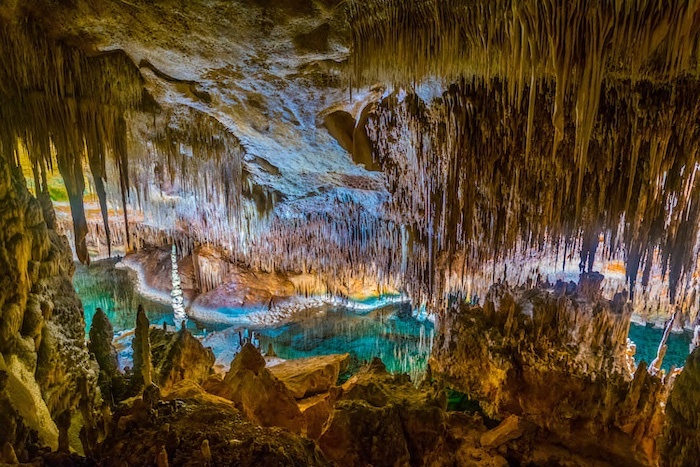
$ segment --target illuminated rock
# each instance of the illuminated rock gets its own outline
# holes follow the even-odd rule
[[[302,399],[328,390],[337,383],[339,374],[347,368],[350,358],[349,354],[332,355],[290,360],[285,361],[276,365],[269,367],[270,372],[281,381],[291,391],[295,398]]]
[[[657,441],[663,422],[662,405],[667,398],[670,382],[648,374],[643,363],[630,378],[626,365],[627,337],[630,309],[627,303],[601,299],[593,301],[579,294],[578,290],[559,295],[547,290],[533,289],[512,289],[502,283],[493,286],[483,306],[456,305],[439,320],[439,327],[430,364],[433,376],[464,392],[481,403],[487,414],[500,419],[515,415],[550,432],[571,451],[592,458],[630,460],[644,465],[655,462],[658,457]]]
[[[204,384],[205,389],[211,393],[234,402],[235,406],[251,421],[262,426],[274,426],[286,428],[295,433],[303,433],[306,429],[306,422],[292,394],[281,381],[276,378],[265,366],[265,360],[257,349],[250,344],[245,344],[239,353],[233,360],[229,369],[222,381],[209,380]]]

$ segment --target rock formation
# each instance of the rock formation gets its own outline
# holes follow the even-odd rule
[[[439,450],[441,441],[445,435],[444,418],[445,399],[440,394],[416,390],[405,375],[390,375],[380,360],[375,360],[343,385],[343,391],[319,440],[319,445],[331,460],[349,465],[429,465],[430,456]],[[372,440],[369,444],[362,440]]]
[[[132,344],[134,355],[134,359],[133,376],[132,380],[133,386],[137,388],[148,387],[153,384],[153,368],[151,358],[150,333],[150,323],[142,306],[139,305],[134,337]]]
[[[697,326],[700,229],[700,2],[693,0],[346,0],[193,0],[189,2],[129,0],[15,0],[0,3],[0,352],[0,461],[81,462],[87,459],[108,464],[327,464],[314,443],[296,435],[307,433],[332,462],[355,465],[653,464],[688,464],[697,456],[697,349],[680,375],[659,371],[665,344],[648,372],[643,363],[633,372],[626,340],[633,308],[673,317],[674,326]],[[180,318],[185,300],[214,309],[230,304],[260,306],[262,316],[276,320],[276,299],[329,294],[346,297],[358,290],[400,291],[438,318],[439,328],[426,381],[419,389],[404,375],[388,375],[376,361],[339,388],[335,385],[345,358],[285,363],[271,370],[255,347],[244,345],[224,378],[211,374],[213,356],[185,328],[174,334],[152,329],[142,307],[137,315],[131,388],[120,387],[109,323],[98,313],[86,348],[82,308],[70,282],[74,269],[72,251],[86,265],[96,256],[156,252],[145,269],[172,294]],[[446,413],[443,384],[462,392],[475,408],[467,413]],[[580,281],[548,284],[548,277],[579,263]],[[593,271],[599,260],[619,270],[617,286]]]
[[[284,384],[292,393],[296,399],[301,399],[325,392],[337,383],[339,374],[349,366],[350,354],[341,355],[332,355],[291,360],[269,367],[270,372]]]
[[[669,396],[665,409],[666,417],[661,446],[661,464],[671,466],[691,466],[697,464],[700,447],[700,413],[698,409],[697,389],[700,385],[700,351],[696,348],[688,359],[682,373],[677,377]]]
[[[21,461],[26,461],[35,454],[27,451],[37,445],[57,448],[59,443],[59,431],[56,423],[59,418],[70,423],[71,416],[82,403],[89,409],[84,414],[91,418],[96,402],[97,365],[88,353],[85,343],[83,309],[70,281],[74,268],[68,243],[45,223],[41,204],[28,191],[23,177],[5,151],[0,156],[0,268],[0,372],[2,383],[0,398],[2,404],[3,430],[2,443],[7,443]],[[80,390],[81,385],[88,385],[87,394]],[[81,449],[79,442],[72,448]],[[4,447],[3,451],[10,452],[10,447]]]
[[[150,349],[154,373],[153,382],[164,392],[168,392],[177,383],[183,380],[188,380],[200,384],[208,378],[215,361],[214,354],[210,348],[204,348],[201,342],[190,333],[186,328],[182,327],[175,333],[169,332],[156,328],[150,329]]]
[[[115,375],[119,367],[116,349],[112,342],[114,334],[113,328],[107,316],[101,308],[98,308],[93,316],[89,336],[88,348],[94,355],[101,370],[105,372],[109,378]]]
[[[261,428],[255,426],[245,419],[232,402],[207,394],[195,385],[189,386],[176,385],[167,400],[159,403],[143,417],[139,416],[137,404],[117,410],[110,432],[115,434],[101,445],[99,455],[104,465],[154,465],[160,457],[161,466],[167,456],[168,465],[174,466],[198,464],[203,465],[231,465],[250,466],[273,465],[330,466],[313,442],[278,428]],[[120,422],[128,419],[128,423]]]
[[[631,380],[624,364],[630,310],[626,301],[597,299],[590,286],[574,287],[567,291],[564,283],[552,290],[511,288],[504,284],[493,286],[483,306],[458,305],[442,317],[430,364],[432,374],[479,401],[489,417],[505,419],[514,414],[545,430],[572,451],[602,461],[651,465],[659,458],[657,442],[663,423],[663,405],[668,394],[668,384],[646,372],[646,365],[640,365]]]
[[[206,382],[204,386],[207,391],[231,401],[250,421],[263,426],[276,426],[286,428],[295,433],[303,433],[306,429],[306,422],[291,391],[267,369],[265,360],[257,349],[251,343],[246,343],[232,362],[229,370],[221,381],[213,380]]]

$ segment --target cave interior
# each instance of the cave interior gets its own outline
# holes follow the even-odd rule
[[[0,464],[127,466],[698,466],[700,445],[700,0],[74,0],[0,0],[0,367]]]

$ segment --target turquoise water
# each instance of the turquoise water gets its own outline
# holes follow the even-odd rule
[[[360,363],[379,356],[390,371],[411,373],[415,376],[425,369],[430,350],[430,340],[434,332],[433,324],[427,320],[419,320],[412,316],[410,304],[402,303],[392,304],[370,309],[381,301],[369,301],[361,302],[359,307],[326,306],[308,310],[300,315],[295,322],[281,326],[240,328],[243,334],[255,333],[263,351],[272,343],[278,356],[287,359],[348,352]],[[135,328],[136,312],[139,303],[143,306],[151,324],[159,326],[163,324],[174,325],[172,307],[152,300],[139,294],[134,286],[136,278],[132,271],[115,267],[117,260],[103,260],[95,262],[89,267],[78,265],[74,278],[74,285],[83,303],[86,323],[86,336],[89,331],[96,308],[101,307],[107,315],[114,328],[115,335]],[[220,355],[238,351],[239,346],[238,329],[234,332],[220,333],[220,337],[211,340],[215,354]],[[194,335],[215,337],[216,331],[222,331],[230,326],[213,323],[201,323],[191,318],[186,325]],[[130,358],[130,348],[122,348],[120,354],[128,366]],[[128,336],[124,343],[130,343]]]
[[[250,327],[247,331],[254,332],[264,351],[271,342],[279,357],[287,359],[348,352],[360,363],[379,356],[390,371],[408,373],[415,377],[425,369],[435,328],[430,320],[415,318],[409,303],[396,303],[374,308],[370,306],[380,303],[368,303],[358,307],[327,306],[308,310],[292,323],[270,327]],[[174,325],[172,308],[140,295],[134,286],[136,278],[133,272],[115,267],[117,259],[94,262],[90,267],[78,265],[74,279],[74,285],[83,302],[87,333],[97,306],[107,313],[116,335],[134,328],[138,304],[142,304],[149,319],[153,325]],[[631,324],[629,336],[637,345],[637,361],[652,362],[664,330],[646,326]],[[691,333],[671,334],[668,342],[669,348],[662,368],[668,370],[673,366],[682,366],[687,358]],[[215,340],[214,352],[220,354],[237,351],[239,344],[237,331]],[[228,325],[204,323],[189,319],[187,326],[194,335],[202,336],[226,329]]]
[[[636,344],[637,348],[635,358],[637,362],[644,361],[648,364],[655,358],[664,330],[659,328],[655,328],[651,325],[644,326],[632,323],[630,327],[629,338]],[[667,352],[662,365],[662,369],[669,371],[672,366],[679,367],[684,366],[686,360],[689,354],[689,347],[693,335],[689,332],[682,333],[671,333],[667,342],[668,347]]]
[[[303,320],[275,328],[259,330],[259,338],[262,349],[266,349],[268,343],[272,343],[278,356],[287,359],[349,352],[359,363],[368,362],[374,357],[380,357],[389,371],[407,373],[411,374],[414,378],[425,370],[431,347],[434,326],[431,321],[418,319],[413,316],[410,304],[392,304],[371,311],[365,314],[359,314],[354,310],[341,307],[333,307],[307,317]]]
[[[139,294],[134,285],[136,280],[134,272],[125,269],[115,268],[116,259],[110,259],[93,262],[90,266],[77,265],[73,281],[74,286],[83,304],[86,327],[86,336],[89,331],[95,311],[99,306],[107,314],[116,334],[135,327],[138,305],[142,305],[151,324],[158,325],[167,324],[173,326],[174,322],[172,307],[152,300]],[[196,334],[201,334],[204,327],[191,319],[188,323],[188,328]]]

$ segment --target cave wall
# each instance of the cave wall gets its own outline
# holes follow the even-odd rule
[[[31,455],[31,445],[47,445],[53,448],[65,447],[68,420],[75,409],[82,408],[84,417],[88,419],[98,393],[93,388],[96,381],[96,365],[85,347],[83,307],[72,285],[74,265],[67,239],[49,228],[45,218],[52,218],[52,206],[47,203],[47,216],[38,199],[30,195],[20,169],[4,154],[0,158],[0,426],[0,445],[11,444],[20,460]],[[71,446],[79,449],[79,443],[72,441]],[[55,422],[63,420],[60,431]]]

